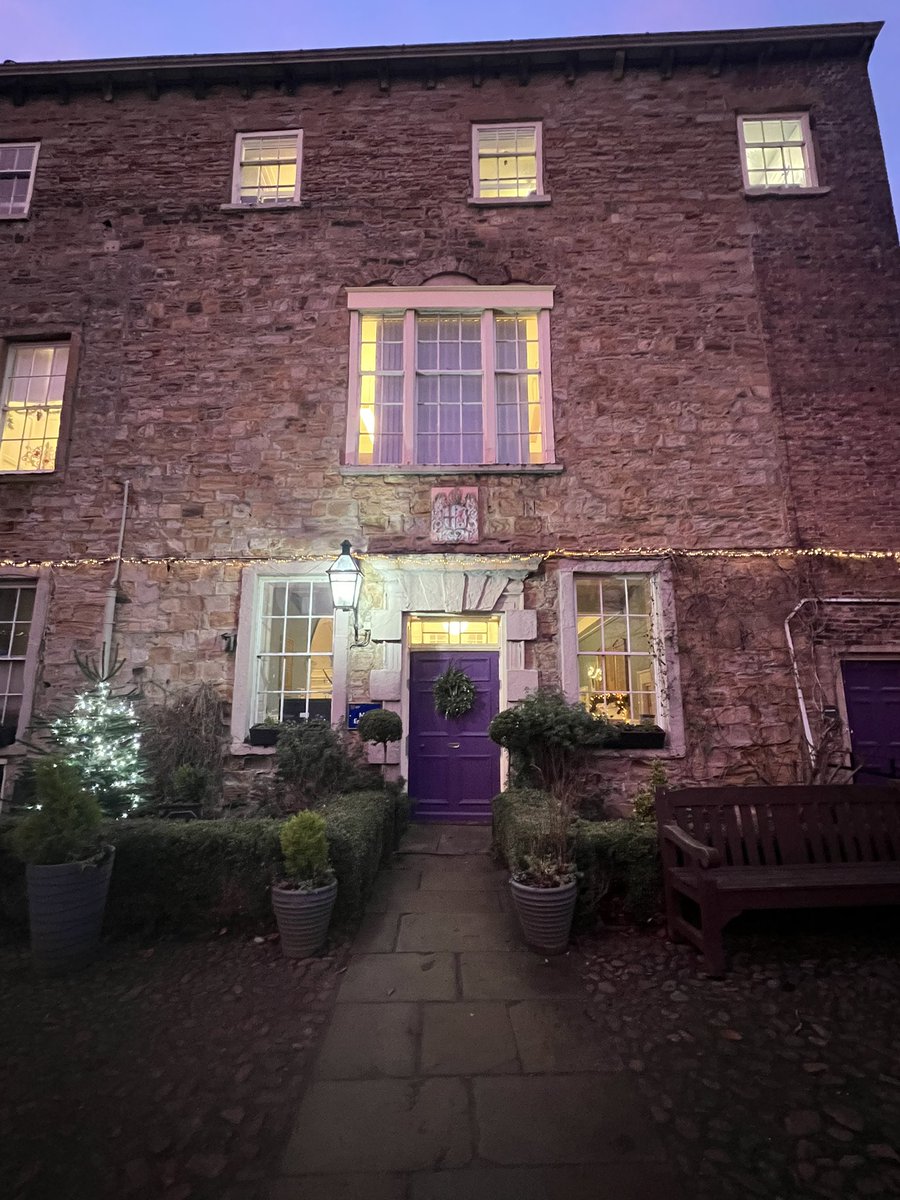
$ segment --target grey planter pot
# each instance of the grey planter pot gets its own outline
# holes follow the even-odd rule
[[[558,888],[537,888],[510,880],[511,892],[524,937],[529,946],[544,954],[558,954],[564,952],[568,944],[577,895],[577,886],[575,881]]]
[[[59,974],[82,967],[92,960],[98,948],[115,852],[113,847],[109,847],[109,854],[101,864],[81,863],[54,865],[27,865],[26,874],[32,956],[36,967],[41,971],[50,974]]]
[[[329,885],[312,891],[304,892],[272,886],[272,900],[281,942],[282,952],[288,958],[308,957],[317,951],[325,942],[337,891],[337,880],[333,880]]]

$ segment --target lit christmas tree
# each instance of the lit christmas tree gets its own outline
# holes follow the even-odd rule
[[[129,701],[113,695],[108,680],[100,678],[93,687],[78,696],[71,713],[52,722],[50,729],[64,751],[66,759],[79,769],[85,784],[107,815],[114,817],[128,816],[141,806],[144,798],[144,768],[140,747],[141,741],[140,724]]]

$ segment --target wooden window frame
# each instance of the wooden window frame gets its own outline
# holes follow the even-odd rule
[[[31,166],[27,192],[25,202],[25,210],[21,213],[0,213],[0,220],[25,220],[29,218],[31,202],[35,183],[41,140],[34,139],[18,141],[0,141],[0,147],[14,147],[19,148],[34,147],[34,155]]]
[[[80,332],[53,327],[44,329],[30,327],[0,335],[0,390],[6,377],[10,348],[21,345],[43,345],[67,343],[69,350],[60,420],[60,427],[54,468],[50,471],[0,471],[0,484],[7,479],[19,482],[58,478],[66,468],[70,444],[75,398],[75,389],[81,346]],[[0,391],[0,405],[2,405],[2,391]],[[2,419],[2,407],[0,407],[0,419]]]
[[[377,287],[348,289],[347,301],[350,312],[350,338],[348,416],[344,462],[357,466],[360,413],[360,314],[402,315],[404,322],[403,428],[401,462],[394,464],[374,464],[372,470],[388,473],[400,469],[455,471],[465,473],[488,465],[513,470],[555,463],[550,345],[550,313],[554,303],[553,287],[526,285],[506,285],[497,287],[440,285],[433,287],[407,288]],[[477,315],[481,317],[483,432],[483,462],[478,464],[419,464],[416,459],[415,416],[415,318],[417,314]],[[543,447],[539,460],[522,464],[497,464],[497,446],[493,314],[537,314]]]
[[[302,166],[303,131],[300,127],[277,130],[249,130],[236,132],[233,157],[231,195],[229,207],[238,208],[242,210],[263,211],[299,205],[303,175]],[[285,199],[267,203],[245,204],[241,200],[240,174],[242,145],[245,138],[286,137],[290,135],[295,136],[297,149],[296,164],[296,176],[293,197],[289,200]]]
[[[794,112],[742,113],[737,114],[737,128],[740,158],[744,190],[751,195],[772,194],[787,194],[794,195],[821,190],[819,185],[815,151],[813,147],[809,112]],[[747,162],[747,144],[744,131],[744,123],[750,121],[796,121],[800,124],[803,135],[802,149],[807,180],[806,185],[752,185],[749,181],[749,170]],[[760,148],[754,144],[749,148]],[[782,146],[790,143],[776,143]]]
[[[477,122],[473,123],[471,129],[471,164],[472,182],[470,203],[488,205],[512,205],[545,204],[549,202],[551,196],[546,192],[544,182],[543,137],[542,120],[525,120],[519,121],[505,120]],[[480,188],[479,159],[479,140],[481,132],[523,128],[530,127],[535,133],[536,177],[537,190],[533,195],[521,197],[494,197],[482,196]]]

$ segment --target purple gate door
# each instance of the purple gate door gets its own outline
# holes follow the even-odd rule
[[[487,731],[490,721],[499,709],[499,654],[443,651],[411,653],[410,658],[409,792],[414,801],[414,815],[417,820],[468,821],[487,822],[491,817],[491,801],[500,789],[500,748],[490,740]],[[462,718],[448,719],[436,714],[432,689],[435,681],[451,663],[463,669],[473,682],[477,693],[473,708]]]
[[[886,778],[900,778],[900,660],[847,660],[842,663],[842,668],[854,766],[860,767],[853,779],[859,784],[883,784]]]

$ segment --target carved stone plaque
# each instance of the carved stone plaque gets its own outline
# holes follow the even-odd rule
[[[479,511],[477,486],[433,488],[431,492],[431,542],[448,544],[475,543],[479,541]]]

